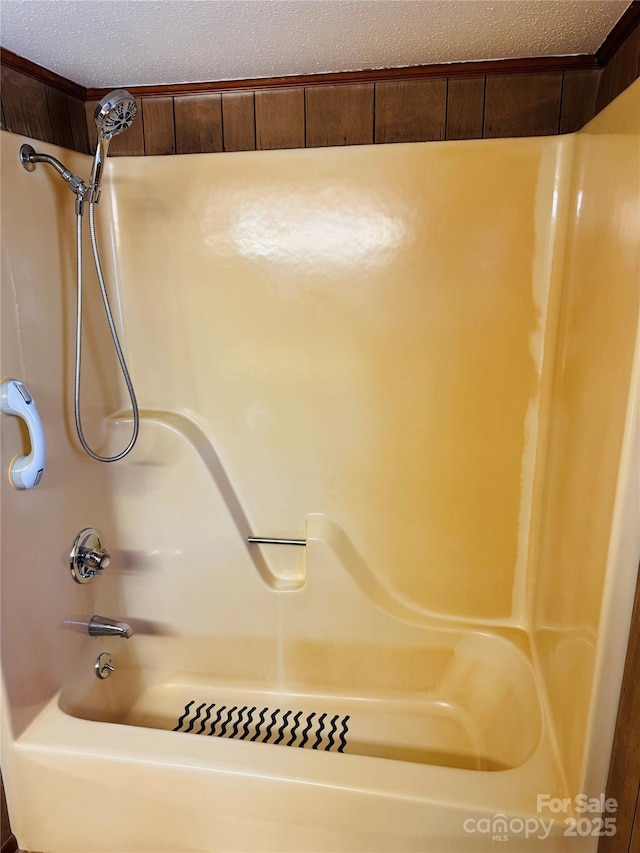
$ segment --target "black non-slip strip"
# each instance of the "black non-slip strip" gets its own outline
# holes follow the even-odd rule
[[[251,741],[255,741],[259,736],[261,726],[264,721],[266,712],[269,710],[265,706],[260,713],[259,719],[256,727],[256,731],[254,735],[251,739]]]
[[[247,708],[247,706],[243,706],[239,712],[237,721],[235,721],[232,732],[230,736],[232,738],[237,737],[238,733],[238,728],[242,720],[243,713]]]
[[[319,719],[319,726],[317,734],[316,742],[314,744],[312,748],[316,750],[321,741],[322,737],[322,732],[324,728],[324,720],[327,716],[325,712]]]
[[[188,733],[192,731],[195,724],[199,718],[203,707],[204,708],[206,703],[202,703],[197,709],[195,715],[191,721],[188,728],[185,731]]]
[[[302,748],[304,747],[308,739],[308,734],[311,729],[312,725],[312,720],[315,716],[315,712],[312,712],[309,716],[307,720],[307,725],[302,734],[302,742],[298,745]]]
[[[227,718],[223,724],[222,729],[219,736],[224,737],[226,736],[226,730],[232,718],[233,713],[237,708],[237,706],[234,706],[229,710]]]
[[[331,729],[328,736],[328,744],[325,751],[330,751],[333,746],[334,742],[334,734],[336,733],[337,729],[336,725],[336,721],[339,717],[339,715],[335,715],[331,721]]]
[[[220,721],[222,714],[226,709],[226,706],[222,705],[219,709],[217,713],[216,717],[211,726],[211,729],[209,733],[210,736],[214,734],[216,727]]]
[[[195,704],[194,699],[185,705],[184,713],[179,718],[176,726],[172,731],[178,731],[181,727],[184,721],[188,715],[190,707]]]
[[[215,705],[213,702],[206,710],[206,716],[203,718],[198,734],[203,734],[205,729],[205,725],[209,720],[211,715],[211,711]]]
[[[338,749],[338,752],[342,753],[346,746],[346,735],[348,731],[347,723],[350,718],[347,714],[342,721],[343,729],[340,735],[340,740],[341,744]]]
[[[291,711],[287,711],[284,715],[282,724],[278,731],[278,737],[274,743],[279,744],[283,740],[288,718],[291,714]]]
[[[267,742],[271,736],[271,732],[275,723],[277,715],[280,711],[280,709],[276,709],[272,714],[270,724],[267,726],[265,738],[264,738],[263,742]]]
[[[312,712],[304,716],[302,711],[263,708],[258,712],[257,706],[231,706],[219,705],[215,714],[216,703],[202,703],[195,707],[197,701],[191,700],[184,707],[184,711],[179,717],[173,731],[244,740],[248,738],[253,742],[269,743],[279,745],[294,746],[301,726],[300,719],[304,720],[297,747],[318,750],[344,752],[347,741],[349,715],[342,718],[337,714],[331,717],[329,725],[324,725],[329,714]],[[338,724],[341,730],[338,734]]]
[[[298,728],[299,724],[299,719],[303,712],[299,711],[294,718],[294,725],[291,732],[291,737],[286,746],[292,746],[296,738],[296,732]]]
[[[249,730],[249,726],[253,721],[253,714],[256,710],[256,707],[254,705],[248,712],[247,720],[245,721],[243,729],[243,734],[240,736],[243,741],[248,735]]]

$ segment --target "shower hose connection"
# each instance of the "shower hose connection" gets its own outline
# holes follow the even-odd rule
[[[117,455],[109,456],[99,455],[90,448],[85,438],[81,421],[80,401],[81,397],[83,283],[82,206],[77,209],[76,220],[77,255],[77,307],[75,367],[74,402],[75,423],[79,440],[83,448],[90,457],[99,462],[115,462],[125,457],[133,448],[137,439],[139,430],[139,413],[135,393],[118,336],[109,301],[98,250],[94,213],[95,203],[91,198],[88,203],[90,239],[96,271],[104,307],[112,339],[130,399],[133,413],[133,430],[131,438],[125,449]]]

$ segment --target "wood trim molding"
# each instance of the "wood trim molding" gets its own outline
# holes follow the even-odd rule
[[[391,81],[410,81],[419,79],[485,76],[489,74],[523,74],[550,71],[586,70],[599,67],[595,55],[581,55],[446,63],[392,68],[278,77],[204,82],[126,87],[134,97],[160,97],[203,94],[221,94],[225,92],[272,89],[309,88],[319,86],[386,82]],[[87,95],[88,100],[99,100],[111,90],[107,88],[88,88]]]
[[[87,88],[80,85],[50,70],[12,52],[4,47],[0,47],[0,64],[19,72],[74,97],[86,100],[87,96]]]
[[[640,0],[633,0],[633,1],[606,38],[596,53],[595,56],[600,67],[604,67],[640,23]]]

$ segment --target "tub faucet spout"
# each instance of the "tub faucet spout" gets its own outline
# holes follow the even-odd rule
[[[96,614],[90,620],[88,624],[88,634],[91,636],[118,636],[127,639],[131,637],[133,633],[132,629],[127,623],[119,622],[109,618],[100,616]]]

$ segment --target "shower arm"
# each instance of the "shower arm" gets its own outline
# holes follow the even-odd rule
[[[37,153],[29,144],[23,144],[20,149],[19,158],[24,168],[28,171],[34,171],[37,163],[44,163],[53,167],[56,171],[66,182],[70,190],[76,194],[76,212],[82,214],[84,205],[85,196],[88,192],[89,188],[81,178],[73,173],[54,157],[50,155],[42,153]]]

